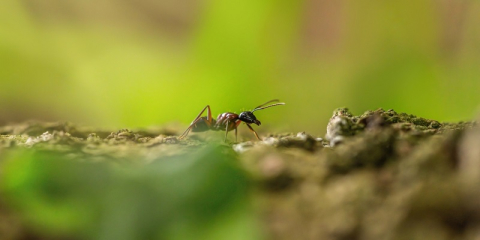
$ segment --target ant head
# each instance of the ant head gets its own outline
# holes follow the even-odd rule
[[[253,124],[253,123],[259,126],[261,125],[261,122],[258,120],[257,120],[255,116],[252,112],[248,111],[245,111],[240,113],[238,119],[248,124]]]
[[[253,113],[253,112],[271,107],[280,105],[284,105],[286,103],[279,103],[271,104],[267,106],[264,105],[266,105],[273,102],[277,102],[279,101],[278,99],[274,99],[274,100],[269,101],[255,108],[251,111],[245,111],[240,113],[238,119],[248,124],[257,124],[258,126],[262,124],[261,123],[259,120],[258,121]]]

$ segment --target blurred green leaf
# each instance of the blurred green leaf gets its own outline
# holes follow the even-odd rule
[[[20,212],[22,217],[36,229],[44,231],[48,234],[75,236],[85,239],[184,239],[227,239],[230,234],[224,229],[241,229],[240,236],[245,232],[249,239],[260,237],[254,225],[255,218],[248,203],[248,189],[249,181],[244,172],[237,167],[235,156],[231,149],[217,146],[203,149],[179,156],[159,159],[150,164],[141,167],[123,166],[114,167],[101,163],[79,162],[67,159],[63,156],[55,153],[32,152],[15,154],[5,161],[1,184],[1,191],[10,204]]]

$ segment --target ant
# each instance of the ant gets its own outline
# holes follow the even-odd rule
[[[285,103],[276,103],[266,106],[265,105],[275,102],[279,102],[278,98],[259,105],[251,111],[244,111],[239,114],[229,112],[223,113],[218,115],[217,120],[213,119],[212,116],[210,106],[208,105],[201,111],[179,138],[181,139],[187,136],[190,131],[195,132],[200,132],[210,130],[225,130],[225,143],[227,140],[227,135],[230,130],[235,130],[235,137],[237,142],[237,128],[241,122],[244,122],[247,126],[254,134],[259,141],[260,139],[256,131],[249,125],[252,124],[261,125],[261,121],[257,120],[253,112],[275,106],[281,105],[285,105]],[[207,108],[207,117],[201,117],[201,116]]]

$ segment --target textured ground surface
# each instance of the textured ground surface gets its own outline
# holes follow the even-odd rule
[[[272,134],[264,137],[262,141],[249,141],[236,144],[217,142],[221,147],[234,149],[234,157],[248,174],[253,187],[253,202],[260,215],[262,227],[268,239],[480,239],[480,130],[475,122],[443,123],[389,110],[369,111],[360,116],[354,116],[346,109],[336,109],[328,125],[326,136],[312,136],[307,133],[287,134]],[[91,162],[108,162],[116,164],[150,164],[165,156],[177,156],[206,147],[208,141],[196,135],[189,136],[186,140],[176,139],[180,129],[163,129],[138,131],[122,130],[113,132],[103,131],[62,123],[43,123],[30,122],[0,127],[0,158],[17,149],[26,149],[60,153],[67,159],[77,160],[86,159]],[[13,239],[26,238],[22,231],[22,223],[0,200],[0,232]]]

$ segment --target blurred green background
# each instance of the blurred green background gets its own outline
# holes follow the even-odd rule
[[[258,131],[307,131],[313,134],[324,134],[327,121],[335,107],[347,106],[356,114],[380,107],[444,121],[468,120],[474,116],[480,100],[480,27],[480,2],[463,0],[351,1],[306,0],[300,1],[246,1],[140,0],[63,1],[59,0],[3,0],[0,9],[0,123],[30,119],[66,121],[100,127],[143,127],[175,122],[187,125],[206,104],[211,105],[214,115],[227,111],[250,109],[270,99],[278,98],[288,105],[259,112],[257,116],[264,125]]]

